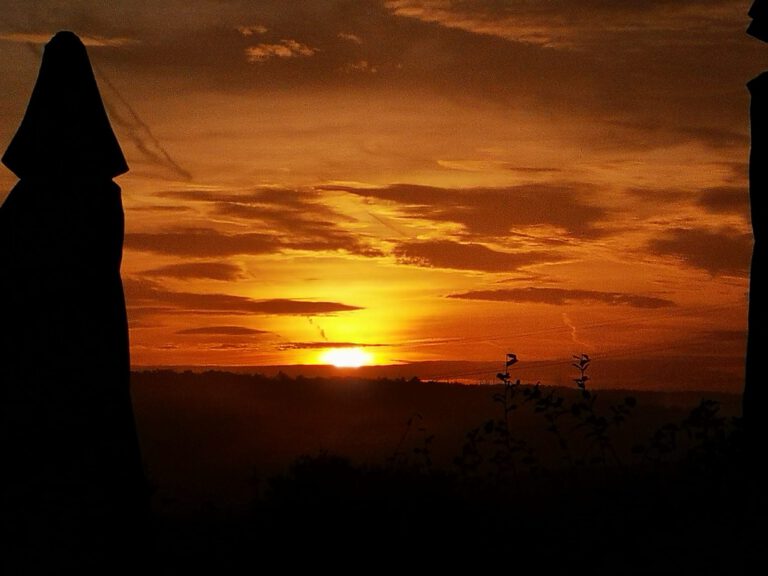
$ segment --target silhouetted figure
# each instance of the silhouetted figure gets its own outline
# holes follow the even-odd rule
[[[752,21],[748,28],[747,32],[754,37],[764,41],[768,41],[768,3],[764,0],[756,0],[750,9],[749,15],[752,19]]]
[[[759,347],[766,345],[765,314],[758,301],[765,295],[765,284],[758,271],[765,273],[765,248],[766,220],[765,205],[768,199],[768,72],[764,72],[747,84],[751,94],[750,118],[751,128],[751,142],[749,176],[750,182],[750,208],[754,241],[751,268],[749,291],[749,329],[747,346],[746,377],[743,402],[743,412],[746,425],[754,441],[761,444],[768,439],[764,421],[768,388],[766,362]],[[754,19],[747,32],[762,41],[768,41],[768,1],[756,0],[748,14]]]
[[[120,273],[124,224],[120,189],[111,179],[129,170],[104,109],[84,45],[72,32],[60,32],[46,45],[38,78],[25,115],[2,160],[20,179],[0,208],[0,482],[2,487],[3,561],[31,565],[102,565],[105,574],[115,572],[103,561],[112,559],[124,566],[146,529],[147,494],[129,390],[129,353],[126,311]]]

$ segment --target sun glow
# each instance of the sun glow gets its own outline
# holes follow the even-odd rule
[[[360,348],[335,348],[327,350],[320,355],[320,359],[323,363],[330,364],[337,367],[358,367],[370,364],[372,360],[372,355]]]

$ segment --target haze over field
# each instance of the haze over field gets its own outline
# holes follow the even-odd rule
[[[506,351],[544,367],[582,352],[623,369],[611,372],[622,382],[678,388],[740,390],[746,325],[746,293],[751,242],[747,204],[748,94],[744,84],[767,65],[758,42],[745,36],[747,5],[734,0],[521,2],[427,0],[163,2],[129,0],[119,3],[0,0],[0,148],[5,149],[21,119],[37,73],[41,46],[58,29],[73,29],[86,41],[107,108],[132,170],[121,179],[127,226],[123,264],[134,365],[279,365],[352,362],[378,364],[427,361],[501,361]],[[16,181],[4,167],[0,172],[1,199]],[[324,356],[337,348],[358,349],[353,356]]]

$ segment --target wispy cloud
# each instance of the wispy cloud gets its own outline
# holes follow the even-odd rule
[[[739,186],[722,186],[703,189],[698,199],[697,203],[706,210],[713,213],[731,213],[747,216],[749,209],[749,196],[746,188]]]
[[[528,288],[519,288],[488,290],[477,290],[461,293],[448,295],[449,298],[458,299],[503,302],[518,302],[564,305],[579,302],[600,303],[612,305],[625,305],[630,307],[652,309],[676,306],[674,302],[663,298],[620,292],[609,292],[575,289],[526,287]]]
[[[682,0],[675,2],[660,0],[613,2],[609,0],[584,0],[577,2],[564,2],[560,0],[539,0],[535,2],[520,0],[503,1],[493,0],[477,0],[470,2],[451,0],[385,0],[385,6],[394,14],[472,33],[497,37],[508,41],[559,49],[573,49],[613,39],[620,40],[622,36],[657,36],[666,33],[670,42],[674,37],[673,32],[679,32],[677,42],[695,42],[696,37],[721,29],[727,25],[729,15],[732,22],[744,10],[739,0]],[[687,36],[683,39],[678,38],[682,34]]]
[[[167,255],[202,257],[219,257],[243,254],[261,254],[274,253],[282,245],[275,237],[267,234],[255,233],[233,234],[224,234],[212,229],[193,228],[169,232],[149,233],[126,233],[125,238],[125,247],[134,250]]]
[[[84,35],[79,35],[80,39],[86,47],[120,47],[138,43],[138,40],[125,37],[111,37]],[[21,32],[15,32],[13,33],[0,33],[0,40],[11,42],[33,44],[45,44],[49,42],[55,33]]]
[[[259,238],[253,237],[228,240],[218,233],[218,240],[233,245],[252,243],[252,248],[270,252],[285,250],[331,251],[342,250],[351,254],[373,257],[383,255],[382,250],[375,245],[375,239],[345,230],[340,224],[354,222],[354,220],[337,212],[325,201],[321,191],[309,189],[260,188],[247,193],[233,193],[225,191],[208,191],[186,190],[162,192],[162,196],[207,204],[214,215],[232,218],[239,222],[245,221],[263,231]],[[175,241],[176,249],[181,245],[191,245],[179,238]],[[150,248],[151,242],[149,238],[141,240],[141,245]],[[132,238],[133,247],[140,239]],[[217,244],[217,238],[211,238],[212,243]]]
[[[207,279],[227,281],[233,281],[241,277],[242,272],[239,266],[233,264],[222,262],[193,262],[188,263],[169,265],[156,268],[142,272],[143,276],[152,276],[185,279]]]
[[[264,34],[268,32],[268,28],[263,25],[257,24],[255,25],[248,25],[240,26],[236,27],[237,31],[243,36],[248,37],[255,35],[259,35]]]
[[[332,348],[346,348],[369,347],[380,347],[387,346],[386,344],[370,343],[341,342],[323,341],[318,341],[316,342],[289,342],[278,345],[278,349],[283,350],[319,349]]]
[[[224,313],[238,315],[320,315],[359,310],[363,308],[336,302],[289,299],[274,299],[258,300],[240,296],[216,293],[208,293],[204,294],[169,290],[154,281],[127,278],[124,282],[126,297],[129,305],[138,307],[163,305],[176,309],[200,313]]]
[[[469,233],[488,238],[506,235],[514,228],[546,225],[564,230],[565,234],[581,238],[602,236],[605,232],[598,225],[608,218],[607,210],[596,204],[594,186],[584,183],[529,184],[497,188],[446,188],[407,184],[396,184],[383,188],[360,188],[341,186],[333,188],[366,198],[383,200],[397,203],[402,216],[459,224]]]
[[[395,247],[394,253],[400,263],[426,267],[479,271],[497,273],[509,273],[524,267],[547,262],[553,262],[562,259],[556,253],[548,252],[523,252],[515,253],[498,251],[482,244],[472,243],[460,243],[447,240],[436,240],[420,242],[403,242]]]
[[[676,228],[667,232],[663,237],[651,240],[647,246],[648,251],[656,255],[677,257],[685,265],[705,270],[713,275],[730,275],[742,277],[748,275],[752,241],[751,234],[729,229],[719,230],[711,230]]]
[[[284,59],[313,56],[318,50],[292,39],[285,39],[277,43],[270,44],[266,43],[250,46],[245,49],[246,57],[249,62],[260,63],[275,58]]]
[[[272,334],[268,331],[260,330],[239,326],[212,326],[208,327],[202,327],[185,329],[177,331],[176,334],[185,335],[203,335],[226,336],[251,336],[267,334]]]
[[[343,32],[338,33],[338,38],[351,42],[358,45],[362,45],[363,41],[358,35],[351,33]]]
[[[371,64],[366,60],[360,60],[353,62],[344,64],[339,70],[346,73],[367,73],[374,74],[378,73],[378,67]]]

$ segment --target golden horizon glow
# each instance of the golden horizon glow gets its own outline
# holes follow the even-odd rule
[[[352,348],[332,348],[320,354],[320,359],[323,363],[332,365],[339,368],[356,368],[369,365],[373,362],[373,355],[358,347]]]

